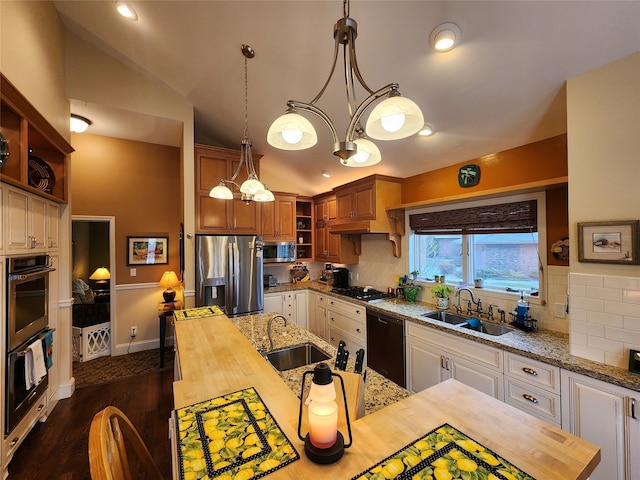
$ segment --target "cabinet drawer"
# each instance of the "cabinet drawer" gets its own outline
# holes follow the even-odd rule
[[[364,342],[358,338],[357,338],[338,328],[330,326],[328,328],[328,341],[333,347],[337,348],[340,341],[343,340],[346,344],[345,349],[349,351],[350,359],[355,359],[355,354],[359,348],[366,349],[366,339]],[[366,363],[366,350],[365,352],[365,365]]]
[[[364,324],[366,320],[366,308],[361,306],[342,301],[332,297],[328,296],[327,299],[327,307],[336,312],[354,319],[359,320]]]
[[[339,329],[347,333],[362,342],[366,343],[366,323],[348,318],[341,314],[331,310],[327,311],[327,323],[329,329]]]
[[[561,426],[561,406],[560,395],[558,395],[510,377],[505,375],[505,402],[521,410],[534,415],[559,427]]]
[[[539,387],[559,395],[560,393],[560,368],[538,361],[512,353],[505,353],[505,374],[509,376]]]
[[[503,351],[497,348],[488,346],[475,341],[451,334],[445,333],[429,327],[418,325],[412,322],[407,322],[406,333],[410,336],[427,341],[451,352],[459,355],[478,364],[503,373]]]

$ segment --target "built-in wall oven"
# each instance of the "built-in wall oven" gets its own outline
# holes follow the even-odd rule
[[[46,354],[45,337],[48,330],[49,273],[54,270],[51,266],[51,258],[47,255],[34,255],[36,256],[13,257],[7,259],[7,297],[6,346],[7,357],[6,361],[5,435],[11,432],[32,406],[45,392],[49,381],[46,375],[37,384],[27,387],[25,379],[25,361],[29,347],[38,340],[42,346],[44,355]]]

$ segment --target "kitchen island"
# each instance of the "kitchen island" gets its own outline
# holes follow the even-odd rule
[[[286,382],[255,348],[264,339],[264,327],[254,324],[245,334],[235,325],[243,319],[231,320],[222,315],[176,322],[175,328],[179,381],[174,382],[174,407],[180,408],[251,387],[257,391],[284,434],[300,454],[299,459],[269,474],[270,479],[351,479],[441,425],[449,424],[538,480],[571,479],[587,479],[601,458],[598,447],[494,399],[452,380],[399,400],[352,422],[353,443],[340,461],[332,465],[316,465],[304,456],[303,442],[298,439],[297,430],[299,399]],[[278,342],[289,342],[274,329]],[[177,466],[177,449],[173,448],[175,466]],[[180,477],[174,467],[174,478]],[[319,338],[313,343],[322,344]]]

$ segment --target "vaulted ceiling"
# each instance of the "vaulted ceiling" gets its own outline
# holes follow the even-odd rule
[[[285,111],[287,99],[312,101],[328,77],[333,56],[333,24],[342,17],[343,5],[339,0],[255,1],[130,1],[139,18],[133,23],[116,14],[113,1],[54,1],[66,28],[126,64],[188,99],[195,106],[195,142],[238,149],[244,132],[244,58],[239,47],[244,43],[251,45],[257,55],[248,61],[249,132],[254,152],[263,153],[263,167],[298,185],[301,193],[316,194],[339,184],[374,173],[406,177],[553,136],[566,132],[566,80],[640,50],[640,1],[449,1],[353,0],[349,15],[358,22],[357,57],[365,81],[374,89],[397,81],[402,94],[416,102],[435,129],[435,135],[376,143],[382,154],[382,163],[368,168],[343,167],[332,153],[333,143],[328,129],[318,118],[309,118],[318,132],[318,145],[303,151],[280,151],[266,143],[266,134],[271,122]],[[344,81],[339,57],[338,71],[318,104],[335,122],[339,136],[344,136],[348,118]],[[431,30],[444,22],[455,22],[462,30],[462,43],[451,52],[437,53],[428,46]],[[160,135],[132,138],[147,129],[116,128],[104,121],[105,129],[93,128],[91,133],[174,145],[176,136],[162,124],[151,130]],[[90,112],[80,99],[72,99],[72,113],[108,116],[118,114],[96,105]],[[323,169],[333,174],[330,179],[320,176]],[[358,91],[358,100],[365,99],[364,91]]]

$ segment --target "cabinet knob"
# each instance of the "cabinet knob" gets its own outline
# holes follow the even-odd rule
[[[11,440],[10,444],[10,448],[11,447],[15,446],[18,442],[20,437],[15,437]]]
[[[359,328],[358,328],[355,330],[359,333],[361,333],[361,329]]]

